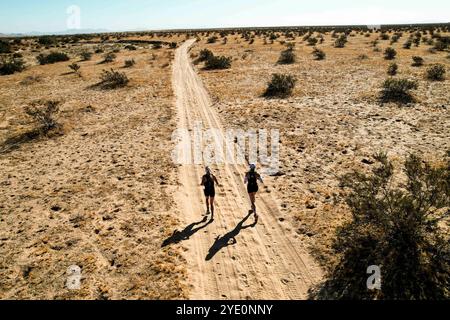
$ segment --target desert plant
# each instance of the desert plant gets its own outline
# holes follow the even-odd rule
[[[172,49],[176,49],[178,45],[177,42],[172,42],[169,44],[169,48]]]
[[[410,91],[419,87],[416,81],[405,79],[400,79],[390,78],[385,80],[382,86],[381,99],[383,102],[387,102],[391,101],[396,102],[408,102],[412,101],[412,97]]]
[[[60,102],[56,101],[37,101],[28,106],[25,107],[25,113],[39,123],[39,131],[44,134],[46,134],[50,131],[59,127],[59,125],[54,118],[55,114],[59,111],[59,106]]]
[[[395,76],[397,74],[398,70],[398,65],[395,63],[391,63],[388,67],[387,74],[391,76]]]
[[[320,49],[316,48],[315,47],[312,53],[313,56],[315,60],[324,60],[326,57],[326,55],[324,51]]]
[[[121,73],[113,70],[112,68],[110,71],[104,70],[102,71],[100,86],[104,89],[113,89],[126,86],[128,84],[129,80],[125,73]]]
[[[211,51],[207,49],[204,49],[200,51],[198,59],[199,62],[203,62],[208,60],[210,58],[214,56],[214,55]]]
[[[411,39],[409,39],[403,44],[403,48],[406,49],[411,49],[411,47],[413,43]]]
[[[0,60],[0,75],[10,75],[16,73],[21,72],[25,69],[25,65],[24,61],[20,58],[5,57]]]
[[[75,73],[78,73],[80,69],[80,66],[78,64],[74,63],[70,65],[69,64],[69,68]]]
[[[346,44],[348,41],[346,36],[345,35],[341,35],[338,39],[336,39],[334,46],[337,48],[344,48]]]
[[[109,63],[113,62],[116,58],[117,57],[115,53],[111,52],[107,53],[106,53],[103,58],[104,58],[102,62],[100,63]]]
[[[395,58],[397,54],[396,50],[390,47],[388,47],[384,52],[384,58],[387,60],[391,60],[395,59]]]
[[[290,75],[282,74],[273,74],[271,80],[268,84],[268,86],[264,94],[265,97],[276,97],[283,98],[287,97],[291,95],[295,87],[297,80],[294,76]]]
[[[294,50],[291,48],[289,48],[281,52],[278,62],[280,64],[291,64],[295,63],[296,59],[296,56]]]
[[[125,63],[124,67],[127,68],[133,67],[136,63],[134,59],[129,59],[131,60],[125,60]]]
[[[162,48],[162,43],[158,42],[156,43],[154,43],[152,47],[154,49],[158,50]]]
[[[0,40],[0,54],[12,53],[11,52],[11,48],[10,44],[6,41]]]
[[[130,51],[136,51],[137,49],[137,47],[133,45],[128,45],[124,47],[126,48],[125,49],[129,50]]]
[[[82,51],[80,54],[80,56],[83,61],[87,61],[91,60],[92,56],[92,53],[88,51]]]
[[[314,46],[318,43],[318,39],[314,37],[309,37],[307,40],[309,46]]]
[[[217,36],[212,36],[208,38],[207,41],[208,44],[212,44],[217,42],[218,38]]]
[[[447,235],[439,225],[448,222],[450,203],[450,159],[446,159],[444,165],[433,166],[414,155],[409,155],[403,166],[404,183],[397,183],[395,179],[396,173],[394,166],[384,153],[374,155],[376,163],[370,174],[355,171],[340,178],[344,196],[353,218],[337,230],[331,250],[340,257],[336,266],[328,273],[327,280],[311,293],[313,299],[372,300],[448,300],[450,296],[450,242]],[[370,266],[379,266],[381,270],[381,290],[368,290],[366,269]]]
[[[440,81],[444,80],[446,71],[445,68],[445,66],[441,64],[435,64],[427,69],[426,74],[427,79],[429,80],[436,81]]]
[[[52,52],[46,55],[44,54],[37,55],[37,59],[40,65],[53,64],[59,62],[69,61],[70,60],[69,56],[65,53],[59,52]]]
[[[227,69],[231,68],[231,61],[232,61],[231,57],[219,56],[210,56],[206,61],[205,65],[205,69],[209,70],[220,69]]]
[[[418,56],[413,56],[412,59],[413,59],[413,63],[412,66],[417,67],[422,66],[424,63],[424,59],[422,57]]]

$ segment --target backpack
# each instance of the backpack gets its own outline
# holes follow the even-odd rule
[[[213,188],[214,186],[214,181],[211,175],[206,175],[204,176],[205,180],[205,185],[204,183],[205,188]]]
[[[249,172],[248,175],[248,184],[251,185],[257,185],[257,180],[258,174],[255,172]]]

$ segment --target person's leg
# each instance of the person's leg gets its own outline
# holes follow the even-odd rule
[[[207,213],[208,215],[210,212],[209,205],[209,201],[210,199],[207,195],[206,199]]]
[[[214,206],[214,202],[215,198],[213,197],[210,198],[210,202],[211,212],[212,216],[214,216],[214,210],[215,210]]]
[[[255,193],[249,193],[251,203],[251,207],[253,211],[254,213],[256,208],[255,205]]]

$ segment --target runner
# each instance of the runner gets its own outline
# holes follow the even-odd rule
[[[204,192],[206,199],[207,211],[206,215],[212,214],[212,217],[214,217],[214,211],[215,189],[215,184],[219,185],[217,178],[213,175],[210,168],[206,167],[205,169],[206,173],[203,177],[202,179],[201,186],[204,186]]]
[[[250,166],[250,171],[246,173],[244,183],[247,184],[247,189],[250,199],[252,206],[251,210],[255,215],[256,219],[258,219],[258,215],[256,209],[256,194],[259,190],[258,184],[258,180],[262,183],[264,183],[262,178],[260,174],[256,172],[256,165],[252,164]]]

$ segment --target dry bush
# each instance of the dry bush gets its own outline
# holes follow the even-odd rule
[[[292,93],[295,87],[297,80],[294,76],[290,75],[282,74],[273,74],[271,80],[268,84],[268,88],[266,90],[264,94],[265,97],[273,97],[284,98],[289,97]]]
[[[223,69],[227,69],[231,68],[231,63],[232,59],[231,57],[219,56],[210,56],[206,61],[205,65],[205,69],[210,70]]]
[[[397,54],[396,50],[390,47],[388,47],[384,52],[384,58],[387,60],[391,60],[396,59],[394,58],[398,55]]]
[[[92,53],[88,51],[82,51],[80,54],[80,56],[83,61],[87,61],[91,60],[92,56]]]
[[[445,72],[446,74],[445,66],[441,64],[435,64],[427,69],[426,74],[427,79],[433,81],[443,81],[445,78]]]
[[[104,54],[104,58],[102,62],[100,63],[110,63],[115,61],[116,57],[117,57],[115,53],[111,52]]]
[[[391,63],[388,67],[387,74],[391,76],[395,76],[397,74],[398,70],[398,65],[395,63]]]
[[[20,58],[6,57],[2,57],[0,61],[0,75],[10,75],[16,73],[21,72],[25,69],[25,65],[24,61]]]
[[[129,59],[131,60],[125,60],[124,68],[125,66],[125,68],[129,68],[133,67],[136,63],[134,59]]]
[[[40,65],[53,64],[59,62],[69,61],[70,60],[69,56],[65,53],[61,52],[52,52],[46,55],[44,54],[37,55],[37,59]]]
[[[129,82],[129,80],[125,73],[121,73],[113,70],[112,68],[110,71],[104,70],[103,71],[101,76],[101,80],[100,84],[101,88],[106,89],[114,89],[122,87],[125,87]]]
[[[413,99],[410,91],[418,88],[418,82],[406,79],[400,79],[390,78],[385,80],[382,86],[381,97],[380,97],[383,102],[400,102],[404,103],[411,102]]]
[[[25,107],[24,110],[26,114],[34,119],[39,125],[38,129],[41,133],[46,134],[50,131],[55,129],[60,126],[54,118],[54,116],[59,112],[59,106],[60,102],[56,101],[37,101],[30,105]]]
[[[295,62],[296,60],[296,56],[294,50],[291,48],[289,48],[281,52],[278,62],[278,64],[283,64],[283,65],[296,63]]]
[[[424,63],[424,59],[422,57],[418,56],[413,56],[412,58],[413,62],[412,66],[417,67],[419,67],[423,65]]]
[[[326,57],[326,55],[324,51],[320,49],[316,48],[315,47],[312,53],[313,56],[315,60],[324,60]]]
[[[403,300],[445,300],[450,298],[450,244],[439,224],[448,220],[450,213],[450,152],[445,166],[433,167],[416,156],[412,155],[407,158],[403,168],[403,175],[407,178],[404,184],[394,183],[394,167],[384,153],[373,156],[378,164],[369,175],[359,172],[350,173],[341,178],[341,186],[345,191],[346,202],[352,213],[352,220],[338,229],[332,248],[335,254],[340,257],[338,264],[328,273],[326,281],[310,292],[312,299]],[[367,290],[367,268],[374,265],[381,267],[381,290]]]
[[[73,64],[69,65],[69,67],[73,72],[78,74],[81,67],[76,63],[71,63]]]

